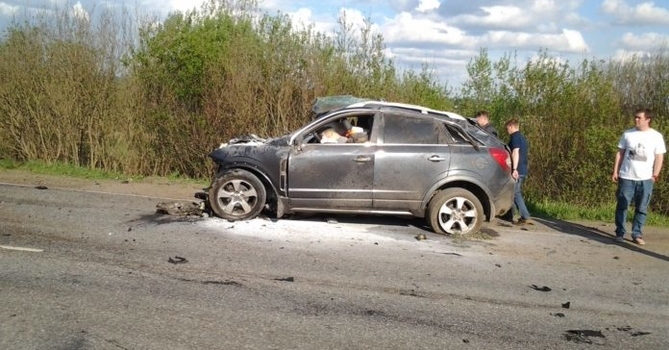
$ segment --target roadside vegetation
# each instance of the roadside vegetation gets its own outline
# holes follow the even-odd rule
[[[428,65],[417,71],[401,69],[385,54],[383,38],[372,30],[372,22],[358,28],[341,16],[337,32],[323,33],[294,25],[286,15],[259,13],[256,0],[212,0],[198,10],[172,14],[163,21],[136,14],[103,11],[84,17],[62,9],[54,15],[21,19],[0,36],[0,154],[2,167],[41,163],[47,171],[70,173],[79,168],[113,177],[171,176],[203,180],[209,178],[214,170],[206,155],[217,145],[235,136],[252,133],[264,137],[285,134],[311,120],[310,106],[316,97],[343,94],[424,105],[472,116],[476,110],[489,109],[492,121],[501,132],[505,121],[513,117],[520,119],[521,129],[530,142],[530,174],[525,187],[526,198],[534,212],[566,219],[592,219],[612,221],[615,186],[610,179],[617,142],[622,132],[633,125],[632,114],[637,107],[650,107],[658,115],[652,126],[669,138],[669,55],[662,49],[651,57],[637,57],[624,61],[589,59],[574,63],[557,59],[545,51],[528,64],[511,54],[493,62],[484,48],[466,66],[469,78],[459,90],[440,82]],[[669,225],[669,159],[654,192],[649,224]]]

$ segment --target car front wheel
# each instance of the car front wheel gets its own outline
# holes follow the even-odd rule
[[[220,175],[213,183],[209,191],[209,199],[211,208],[216,215],[227,220],[234,221],[250,219],[256,217],[264,208],[266,197],[266,191],[261,181],[253,174],[245,170],[238,169],[234,169]]]
[[[479,231],[482,225],[484,213],[482,205],[476,196],[467,190],[460,188],[448,188],[437,193],[430,202],[428,209],[428,219],[431,227],[436,233],[445,234],[466,234],[475,233]]]

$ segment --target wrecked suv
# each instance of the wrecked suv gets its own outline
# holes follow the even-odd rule
[[[404,215],[423,218],[437,234],[467,234],[479,231],[483,222],[503,214],[512,207],[514,182],[511,176],[510,153],[503,142],[479,127],[471,120],[454,113],[434,110],[419,106],[351,98],[328,97],[318,99],[314,104],[315,118],[311,123],[292,133],[278,138],[263,139],[253,136],[235,138],[217,148],[209,155],[218,167],[208,192],[208,202],[215,215],[231,221],[252,219],[265,210],[271,211],[279,218],[286,214],[302,212],[383,215]]]

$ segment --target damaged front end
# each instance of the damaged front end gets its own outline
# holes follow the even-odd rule
[[[219,148],[227,146],[227,145],[246,144],[252,145],[263,144],[267,142],[267,139],[261,138],[258,136],[254,134],[248,134],[250,135],[246,135],[230,139],[227,143],[222,143],[219,147]]]
[[[215,215],[231,221],[243,220],[256,217],[264,208],[274,212],[281,212],[278,198],[281,196],[280,189],[281,165],[290,152],[289,135],[277,138],[265,139],[252,134],[233,138],[228,142],[222,144],[210,153],[209,157],[217,164],[211,184],[206,190],[206,195],[201,192],[200,197],[206,197],[210,207]]]

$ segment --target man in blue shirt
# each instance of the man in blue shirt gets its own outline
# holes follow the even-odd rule
[[[523,198],[522,191],[522,185],[528,173],[528,143],[526,139],[519,130],[519,121],[515,118],[508,121],[505,125],[507,132],[510,136],[510,140],[508,144],[511,151],[512,171],[512,176],[515,181],[514,204],[519,212],[520,217],[516,224],[523,225],[527,223],[530,218],[530,215]],[[513,208],[507,213],[506,217],[509,221],[513,221]]]

